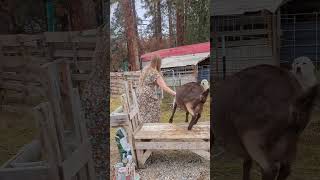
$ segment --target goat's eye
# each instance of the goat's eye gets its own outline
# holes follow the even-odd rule
[[[306,62],[303,62],[303,64],[306,64]]]

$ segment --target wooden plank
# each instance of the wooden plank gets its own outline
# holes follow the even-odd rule
[[[31,167],[13,168],[8,168],[0,169],[0,179],[3,180],[22,180],[20,179],[27,180],[44,180],[49,179],[48,174],[48,170],[49,168],[45,166],[42,166],[38,167]]]
[[[5,95],[3,99],[5,103],[10,103],[23,104],[30,107],[37,104],[42,100],[46,98],[45,97],[38,95],[40,96],[33,95],[29,95],[27,96],[23,93],[8,93],[4,93]]]
[[[210,127],[209,123],[205,124],[201,124],[199,123],[193,126],[192,130],[187,130],[188,125],[187,123],[183,124],[158,123],[144,123],[139,131],[138,131],[134,134],[135,139],[210,139]]]
[[[42,103],[37,106],[33,109],[33,113],[38,123],[40,131],[41,143],[43,147],[44,152],[46,152],[47,159],[49,167],[48,174],[50,175],[50,179],[53,180],[59,179],[59,173],[58,164],[61,164],[62,160],[62,159],[59,146],[57,134],[53,117],[53,114],[51,110],[50,104],[47,102],[46,103]]]
[[[259,35],[268,34],[268,31],[265,29],[258,29],[254,30],[250,30],[234,31],[229,31],[217,32],[216,35],[219,36],[223,36],[221,35],[228,36],[240,36],[255,35]]]
[[[152,150],[200,150],[198,149],[205,150],[209,150],[210,148],[210,143],[208,142],[187,142],[183,141],[179,142],[156,142],[152,141],[148,142],[142,142],[136,141],[135,143],[135,147],[136,149],[140,149],[147,150],[145,149]]]
[[[60,86],[61,88],[60,82],[58,69],[56,63],[50,63],[52,64],[47,64],[48,78],[48,98],[53,107],[54,117],[57,133],[58,138],[58,142],[60,147],[61,154],[63,159],[65,159],[65,152],[66,152],[63,145],[64,139],[64,129],[63,122],[65,122],[65,116],[63,115],[62,102],[60,91]]]
[[[75,176],[78,171],[84,166],[85,166],[88,161],[89,157],[89,151],[88,146],[89,148],[89,143],[90,142],[86,141],[80,145],[72,154],[71,156],[62,163],[63,176],[65,180],[68,180]]]
[[[11,163],[25,163],[30,162],[39,161],[41,157],[41,150],[40,141],[38,140],[33,140],[33,141],[26,145],[22,148],[24,150],[22,150],[23,152],[18,155]]]
[[[146,150],[143,155],[142,160],[141,160],[144,165],[145,163],[150,156],[151,156],[152,152],[151,150]]]
[[[19,163],[11,163],[11,165],[13,168],[26,167],[32,167],[43,166],[47,166],[47,162],[45,161],[38,161],[36,162]]]
[[[81,105],[79,92],[76,87],[73,90],[73,97],[74,102],[73,105],[76,105],[75,109],[78,109],[78,113],[80,114],[80,118],[78,119],[80,131],[81,137],[82,138],[81,141],[83,142],[87,142],[88,138],[87,130],[86,125],[86,120],[84,114],[81,109]],[[88,155],[87,165],[86,167],[88,174],[88,176],[89,180],[95,180],[96,178],[95,170],[94,167],[94,163],[92,158],[92,154],[91,145],[89,142],[87,145],[88,151],[87,155]]]
[[[19,46],[22,44],[20,43],[30,46],[38,46],[38,43],[36,43],[42,39],[43,39],[43,35],[29,35],[18,34],[14,35],[0,35],[0,44],[2,43],[3,45],[8,46]]]
[[[92,62],[94,61],[89,60],[87,61],[77,61],[76,64],[79,69],[85,71],[92,71],[94,63]]]
[[[228,41],[225,43],[225,47],[231,47],[246,46],[267,45],[267,39],[265,38],[266,39],[252,40],[248,40],[232,41]],[[217,43],[217,48],[222,48],[222,44],[220,42],[218,45]]]
[[[92,58],[93,56],[94,51],[92,50],[75,50],[77,51],[69,50],[56,50],[53,55],[55,56],[53,57],[68,57],[70,58],[75,56],[78,57],[85,57]]]
[[[2,72],[4,73],[0,73],[0,78],[2,78],[4,80],[12,80],[17,81],[34,82],[42,82],[42,80],[38,75],[29,73],[24,73],[8,72]]]
[[[19,113],[29,113],[32,109],[32,107],[27,106],[23,105],[25,106],[21,105],[12,104],[10,105],[0,105],[0,111],[10,112]]]
[[[46,38],[46,42],[51,43],[55,43],[62,42],[67,43],[65,42],[83,43],[96,43],[96,39],[95,35],[91,32],[92,33],[86,32],[88,33],[78,31],[74,31],[72,32],[45,32],[44,34]]]
[[[31,63],[41,64],[46,63],[46,59],[43,57],[27,56],[29,57],[15,56],[2,56],[2,58],[0,60],[0,65],[8,67],[15,67],[28,64]]]
[[[3,82],[1,86],[2,89],[12,90],[14,91],[21,92],[25,92],[27,94],[38,94],[40,96],[46,96],[46,95],[45,91],[43,87],[39,87],[40,84],[34,84],[32,85],[31,83],[25,84],[16,83],[8,82]]]
[[[133,120],[134,117],[138,115],[139,111],[138,107],[137,106],[133,107],[133,109],[129,112],[129,116],[130,120]],[[137,124],[136,122],[135,124]]]
[[[80,115],[81,109],[81,108],[79,100],[76,98],[79,98],[77,89],[72,89],[71,100],[71,105],[73,116],[73,118],[74,132],[76,136],[76,140],[79,145],[82,142],[83,138],[80,131],[81,131],[80,126],[81,114]]]
[[[61,92],[63,108],[64,109],[66,122],[66,128],[69,129],[75,129],[74,124],[74,120],[72,110],[72,98],[73,90],[71,76],[71,71],[69,65],[69,64],[64,61],[60,63],[59,62],[59,66],[61,78]],[[79,138],[81,137],[79,136],[78,136]]]
[[[135,91],[131,85],[132,100],[133,105],[135,108],[133,109],[137,111],[137,114],[134,120],[136,122],[134,122],[136,125],[136,127],[140,127],[141,125],[140,113],[138,107],[139,107],[138,102],[138,101]]]
[[[141,169],[145,168],[145,166],[143,160],[144,159],[143,156],[143,150],[136,150],[137,162],[138,168],[142,168]]]
[[[88,74],[72,74],[71,76],[73,81],[87,81],[89,79],[90,75]]]
[[[12,162],[19,156],[24,152],[24,148],[20,148],[17,153],[8,160],[3,164],[0,166],[0,169],[5,168],[9,168]]]
[[[210,160],[210,152],[209,151],[201,150],[190,150],[193,152],[197,154],[207,160]]]
[[[126,113],[116,113],[114,112],[110,114],[110,126],[113,127],[118,127],[122,125],[128,125],[128,114]]]

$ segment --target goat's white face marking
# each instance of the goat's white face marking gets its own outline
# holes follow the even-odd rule
[[[292,64],[292,73],[296,76],[299,81],[303,86],[305,88],[309,87],[315,84],[316,83],[315,68],[315,67],[313,63],[308,57],[303,56],[295,59],[294,60]]]
[[[312,61],[307,57],[301,56],[303,57],[299,57],[295,59],[294,60],[292,65],[292,69],[295,74],[302,75],[313,74],[315,69],[315,66],[314,66]]]
[[[204,78],[201,82],[201,86],[205,89],[203,90],[206,90],[210,88],[209,82],[205,79]]]

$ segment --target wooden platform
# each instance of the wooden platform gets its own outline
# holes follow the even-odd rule
[[[187,123],[181,123],[177,124],[173,123],[172,124],[168,123],[147,123],[143,124],[141,128],[138,130],[134,136],[135,139],[145,140],[150,139],[164,139],[169,140],[180,139],[184,139],[188,140],[193,139],[197,140],[198,139],[210,139],[210,126],[209,121],[205,122],[200,122],[193,127],[191,131],[187,130],[187,128],[189,124]]]
[[[123,112],[113,112],[110,116],[111,121],[110,124],[113,127],[123,126],[128,133],[128,140],[130,145],[133,150],[133,158],[137,163],[139,168],[144,168],[146,160],[149,158],[153,151],[166,150],[189,150],[210,161],[210,122],[202,120],[193,126],[192,130],[187,130],[189,123],[141,123],[137,99],[133,85],[126,82],[124,82],[124,88],[125,94],[121,95],[123,107],[118,109]]]
[[[146,161],[152,153],[152,151],[163,150],[189,150],[195,153],[208,160],[210,160],[210,126],[209,121],[205,122],[200,122],[193,126],[192,130],[187,130],[188,123],[171,124],[169,123],[146,123],[141,125],[140,129],[138,129],[134,135],[134,147],[136,152],[139,168],[143,168]]]

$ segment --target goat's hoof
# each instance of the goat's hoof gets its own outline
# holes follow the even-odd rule
[[[172,123],[174,121],[171,119],[170,118],[169,123]]]
[[[188,130],[191,130],[192,128],[193,127],[188,127]]]

